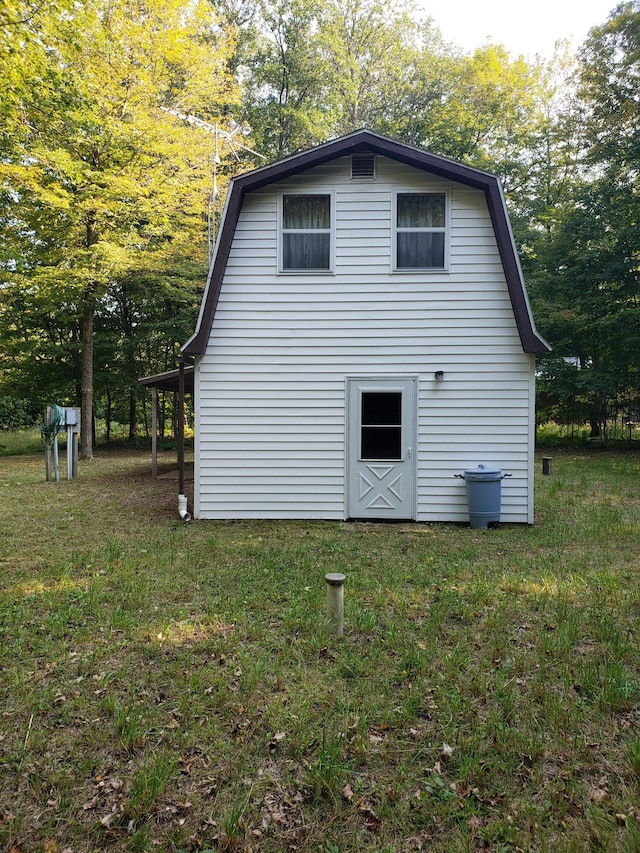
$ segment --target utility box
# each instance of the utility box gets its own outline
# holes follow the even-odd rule
[[[80,430],[81,411],[80,408],[70,407],[66,407],[63,409],[65,416],[65,425],[68,427],[74,427],[74,432]]]
[[[500,521],[501,505],[501,482],[504,477],[512,476],[509,474],[503,474],[500,470],[480,464],[475,468],[465,469],[463,474],[454,475],[465,480],[470,524],[472,528],[486,528],[491,524],[496,524]]]

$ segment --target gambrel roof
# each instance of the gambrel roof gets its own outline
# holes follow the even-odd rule
[[[523,349],[526,353],[545,354],[551,349],[535,328],[499,179],[494,175],[425,151],[366,130],[360,130],[242,175],[231,181],[224,214],[195,333],[182,348],[186,355],[199,355],[204,353],[211,330],[230,250],[245,194],[338,158],[357,153],[377,154],[446,179],[484,191],[500,255],[515,319]]]

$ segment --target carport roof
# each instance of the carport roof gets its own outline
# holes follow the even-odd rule
[[[167,391],[178,392],[179,388],[179,369],[176,369],[145,377],[139,378],[138,383],[143,386],[155,388]],[[185,393],[192,394],[194,389],[194,369],[193,365],[186,365],[184,368]]]

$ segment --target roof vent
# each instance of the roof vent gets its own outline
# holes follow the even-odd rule
[[[355,154],[352,156],[351,171],[351,179],[363,179],[375,177],[375,155],[371,154]]]

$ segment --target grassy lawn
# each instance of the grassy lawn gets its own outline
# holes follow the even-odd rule
[[[554,452],[553,475],[537,480],[536,525],[484,531],[450,525],[435,526],[280,522],[179,522],[175,480],[151,480],[148,456],[113,452],[82,464],[77,482],[44,483],[44,454],[0,460],[3,517],[0,526],[0,845],[14,853],[128,850],[354,853],[358,851],[640,851],[640,455]],[[331,637],[325,629],[325,572],[345,572],[345,637]]]

